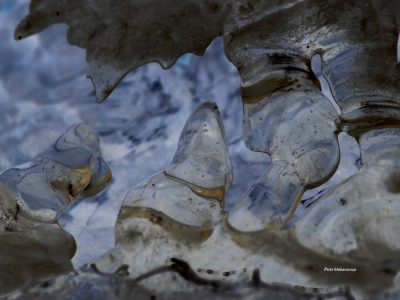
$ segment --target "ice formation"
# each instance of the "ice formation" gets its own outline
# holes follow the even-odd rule
[[[12,290],[26,283],[53,275],[63,273],[72,269],[71,259],[75,252],[76,248],[75,242],[72,236],[57,224],[58,217],[65,211],[70,203],[79,197],[86,197],[104,189],[111,178],[111,171],[101,156],[100,144],[96,133],[84,124],[77,124],[68,129],[54,144],[31,161],[22,165],[5,170],[0,176],[0,232],[2,244],[0,251],[0,293]]]
[[[132,297],[158,297],[167,299],[184,298],[195,293],[199,299],[206,297],[246,297],[250,299],[258,299],[264,297],[273,297],[277,299],[293,299],[314,297],[340,299],[352,299],[352,293],[346,288],[306,288],[302,286],[295,287],[285,284],[266,284],[270,281],[287,282],[288,277],[295,283],[309,286],[315,283],[310,276],[303,274],[288,264],[289,260],[280,251],[287,253],[293,250],[287,235],[283,236],[272,236],[266,231],[257,244],[249,245],[247,237],[232,229],[225,221],[226,214],[223,209],[224,196],[230,186],[232,178],[232,168],[223,124],[217,106],[212,103],[204,103],[195,110],[187,121],[181,135],[176,154],[169,168],[137,185],[127,194],[120,210],[116,226],[116,245],[112,250],[77,271],[51,279],[45,278],[36,286],[34,285],[7,295],[11,299],[20,299],[20,297],[58,297],[67,299],[76,295],[80,296],[125,299]],[[278,271],[271,274],[271,268]]]
[[[399,126],[399,74],[397,65],[398,13],[399,2],[395,0],[350,1],[336,0],[323,2],[312,0],[261,1],[257,0],[217,1],[107,1],[37,0],[31,2],[30,12],[17,27],[14,37],[21,39],[38,32],[53,24],[63,22],[69,26],[68,38],[71,43],[85,49],[89,66],[88,73],[95,87],[97,100],[103,102],[128,72],[148,62],[157,61],[166,69],[186,52],[201,54],[215,37],[223,35],[226,55],[240,73],[244,116],[244,134],[247,148],[270,155],[272,163],[265,173],[244,195],[240,196],[233,209],[225,214],[221,206],[232,177],[228,151],[221,119],[210,103],[195,111],[188,121],[182,134],[177,153],[170,167],[134,188],[126,197],[116,224],[116,248],[92,264],[100,274],[122,273],[134,280],[152,269],[162,267],[173,257],[186,261],[203,279],[224,282],[249,279],[248,270],[258,270],[261,280],[324,287],[348,283],[358,294],[379,293],[392,286],[400,265],[397,229],[399,183],[397,170]],[[340,159],[338,136],[340,130],[349,133],[358,140],[361,150],[361,169],[352,177],[332,188],[292,220],[299,201],[306,190],[325,183],[336,170]],[[175,288],[182,292],[190,291],[189,282],[174,283],[173,277],[166,276],[162,281],[152,278],[143,286],[160,291]],[[322,92],[311,63],[312,58],[318,54],[321,59],[321,69],[340,112]],[[31,217],[53,220],[60,210],[50,203],[44,212],[32,213]],[[80,193],[79,184],[71,190],[61,182],[56,182],[61,198]],[[334,274],[322,271],[326,266],[340,266],[356,269],[355,273]],[[85,179],[85,173],[69,174],[78,183]],[[103,162],[98,161],[97,170],[101,183]],[[51,153],[45,153],[42,158],[51,159]],[[233,261],[236,269],[229,268]]]

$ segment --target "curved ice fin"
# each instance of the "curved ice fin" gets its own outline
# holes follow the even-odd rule
[[[224,128],[218,108],[215,103],[204,103],[194,111],[187,121],[181,134],[178,148],[170,167],[166,170],[166,174],[175,178],[187,184],[196,193],[202,196],[214,198],[222,201],[225,193],[230,187],[232,180],[232,167]]]
[[[101,270],[117,268],[122,261],[132,270],[131,276],[139,275],[153,267],[157,267],[169,262],[172,257],[180,257],[191,251],[192,247],[197,248],[218,233],[218,225],[222,225],[223,215],[222,205],[225,193],[229,189],[232,178],[232,168],[223,124],[217,106],[212,103],[204,103],[193,112],[185,124],[173,162],[167,170],[159,173],[144,181],[129,191],[122,205],[116,224],[116,248],[100,259],[96,261],[96,266]]]

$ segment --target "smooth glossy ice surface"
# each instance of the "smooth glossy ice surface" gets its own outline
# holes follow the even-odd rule
[[[6,202],[14,201],[20,216],[37,222],[55,222],[66,209],[69,204],[84,192],[87,187],[88,193],[103,190],[111,178],[111,171],[101,156],[98,136],[92,129],[83,124],[79,124],[71,127],[50,147],[28,163],[6,170],[0,174],[0,183],[7,192],[7,197],[12,198]]]
[[[400,149],[400,129],[377,129],[362,135],[360,140],[362,164],[360,171],[321,197],[298,221],[295,226],[296,235],[299,242],[305,247],[324,256],[361,265],[365,265],[380,270],[398,270],[400,263],[399,257],[400,247],[398,236],[399,231],[398,218],[400,213],[399,200],[399,176],[398,172]]]
[[[108,273],[115,265],[124,263],[128,264],[130,270],[130,276],[138,276],[143,272],[167,263],[173,257],[186,255],[187,249],[206,240],[213,234],[215,227],[221,223],[225,195],[231,185],[232,175],[232,169],[225,132],[217,106],[213,103],[204,103],[197,108],[188,119],[181,134],[177,151],[171,165],[167,170],[152,177],[132,189],[125,198],[118,216],[116,228],[116,248],[106,255],[104,259],[98,259],[97,267]]]
[[[204,103],[193,112],[183,129],[178,145],[177,151],[170,166],[165,172],[166,174],[184,182],[191,186],[194,191],[204,196],[218,199],[222,201],[232,182],[232,168],[224,126],[216,104],[214,103]]]
[[[323,184],[335,171],[339,162],[339,145],[337,139],[337,127],[335,122],[338,117],[331,102],[315,88],[306,92],[297,91],[291,92],[277,92],[272,96],[259,99],[254,103],[244,103],[245,138],[248,147],[255,151],[265,152],[270,155],[272,163],[265,175],[237,202],[228,219],[229,223],[239,231],[255,231],[267,228],[271,230],[279,230],[287,223],[294,212],[305,190]],[[238,215],[245,216],[246,220],[238,220]]]
[[[0,237],[1,241],[0,256],[0,294],[4,293],[37,280],[70,271],[72,267],[71,259],[76,250],[75,239],[58,225],[58,219],[66,210],[71,202],[78,198],[104,189],[111,178],[111,171],[101,156],[99,138],[93,130],[84,124],[77,124],[69,128],[54,144],[31,161],[22,165],[8,169],[0,174]]]
[[[325,287],[327,282],[334,285],[351,284],[357,286],[364,283],[373,276],[383,281],[388,279],[364,269],[362,275],[352,276],[330,276],[322,271],[324,266],[334,261],[303,247],[293,235],[293,229],[274,232],[265,227],[253,229],[251,233],[239,231],[226,221],[225,213],[221,206],[221,197],[230,186],[231,171],[230,160],[223,127],[218,113],[214,105],[207,103],[195,110],[186,123],[181,135],[177,152],[173,164],[175,168],[194,172],[184,179],[163,172],[156,174],[133,188],[126,196],[117,219],[116,232],[116,245],[112,250],[87,265],[83,270],[92,269],[101,274],[116,275],[142,281],[141,285],[159,295],[169,291],[181,293],[193,291],[188,282],[183,282],[164,275],[161,281],[156,272],[165,272],[171,262],[177,259],[185,262],[193,269],[194,275],[219,284],[232,284],[249,281],[256,272],[261,280],[268,282],[280,282],[298,285]],[[206,187],[209,192],[211,182],[218,186],[218,182],[228,182],[220,193],[198,192]],[[236,211],[239,225],[246,221],[245,211]],[[201,153],[193,166],[192,154]],[[186,147],[199,150],[192,152],[186,152]],[[226,172],[215,172],[215,165]],[[265,211],[258,207],[261,216]],[[197,181],[197,176],[202,176],[202,181]],[[252,219],[248,224],[255,225]],[[215,137],[210,142],[209,136]]]

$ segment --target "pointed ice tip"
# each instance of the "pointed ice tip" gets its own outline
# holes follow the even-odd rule
[[[96,83],[94,79],[91,75],[87,75],[86,78],[90,80],[92,84],[95,94],[96,101],[97,103],[101,103],[105,101],[111,93],[112,91],[112,89],[106,89],[102,88]]]
[[[104,89],[95,88],[96,100],[97,103],[102,103],[108,98],[111,93],[113,89],[108,88]]]
[[[100,104],[104,102],[107,98],[109,96],[101,96],[96,93],[96,103]]]
[[[129,72],[129,68],[125,69],[119,69],[112,65],[100,63],[94,59],[88,58],[89,66],[88,64],[87,77],[91,82],[95,91],[96,101],[97,103],[101,103],[105,101],[110,95],[118,84]]]
[[[14,39],[17,41],[24,39],[23,38],[22,34],[17,30],[15,30],[14,35]]]
[[[222,189],[224,193],[229,189],[232,179],[232,170],[231,163],[224,126],[216,104],[207,102],[200,105],[190,116],[185,125],[180,137],[177,151],[171,164],[165,173],[200,188],[210,190]]]
[[[24,19],[18,24],[14,31],[13,38],[18,41],[23,39],[28,36],[25,30],[24,31],[25,23],[27,22],[23,22],[26,20]]]

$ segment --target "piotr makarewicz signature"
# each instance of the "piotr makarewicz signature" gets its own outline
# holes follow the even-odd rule
[[[350,268],[346,267],[347,268],[339,267],[324,267],[323,271],[328,272],[356,272],[357,270],[357,268],[353,267]]]

